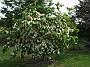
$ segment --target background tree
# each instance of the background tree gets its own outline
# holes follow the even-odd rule
[[[79,32],[79,36],[82,37],[87,38],[90,42],[90,8],[89,10],[90,6],[90,0],[82,0],[84,1],[79,0],[80,4],[76,6],[76,18],[78,25],[78,27],[80,31]]]

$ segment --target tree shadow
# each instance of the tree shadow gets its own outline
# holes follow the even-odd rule
[[[0,61],[0,67],[49,67],[47,66],[51,64],[55,62],[52,60],[50,60],[46,58],[44,60],[41,58],[36,58],[32,59],[28,57],[28,58],[21,59],[19,57],[15,58],[11,58],[7,60]]]
[[[28,58],[26,60],[26,58],[22,60],[21,64],[23,64],[27,67],[47,67],[55,62],[53,59],[48,59],[46,56],[44,59],[40,57],[38,58],[30,58],[32,59]]]
[[[17,58],[18,59],[14,58],[11,58],[7,60],[0,61],[0,67],[25,67],[25,65],[21,64],[19,59]]]
[[[83,51],[82,49],[81,51],[69,51],[70,52],[63,53],[59,55],[56,55],[53,57],[54,59],[48,59],[48,58],[46,58],[44,60],[42,58],[32,58],[30,56],[25,57],[24,59],[20,59],[20,57],[16,57],[17,58],[9,57],[9,56],[6,56],[7,54],[5,55],[5,57],[4,57],[4,55],[1,56],[1,58],[5,58],[4,60],[0,60],[0,67],[48,67],[49,65],[54,65],[53,67],[55,67],[57,65],[57,66],[60,66],[60,64],[62,65],[62,64],[65,64],[63,62],[65,62],[65,60],[68,60],[72,58],[74,58],[75,59],[76,58],[76,60],[78,60],[77,57],[79,57],[79,55],[90,55],[90,51],[87,52],[87,51]],[[63,65],[64,67],[67,67],[65,65]],[[7,60],[6,58],[8,58]],[[57,62],[58,62],[58,63]],[[57,63],[57,64],[56,64]],[[55,64],[55,65],[54,64]],[[62,67],[62,66],[61,66]]]
[[[23,59],[20,59],[20,56],[14,58],[10,56],[11,49],[9,49],[4,55],[2,51],[2,46],[0,46],[0,67],[48,67],[48,65],[50,65],[54,63],[54,60],[51,59],[51,60],[47,58],[44,59],[44,60],[41,58],[34,58],[34,59],[29,56],[27,56]]]

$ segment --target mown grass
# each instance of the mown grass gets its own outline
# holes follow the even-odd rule
[[[10,56],[10,54],[11,50],[9,50],[4,54],[3,55],[2,48],[1,46],[0,48],[0,67],[24,67],[24,65],[20,64],[20,59],[18,58],[14,58]]]
[[[10,51],[12,50],[8,50],[4,55],[1,50],[2,50],[2,47],[0,47],[0,67],[90,67],[90,54],[89,50],[87,51],[72,51],[66,52],[60,55],[55,56],[55,62],[51,64],[46,64],[48,65],[42,64],[44,65],[39,64],[39,65],[34,63],[35,65],[34,64],[33,66],[33,62],[29,64],[30,61],[26,61],[26,60],[22,63],[21,59],[20,59],[16,57],[17,58],[12,58],[10,55]]]
[[[90,67],[90,52],[88,51],[72,51],[68,52],[58,56],[56,56],[56,63],[53,64],[49,67]]]

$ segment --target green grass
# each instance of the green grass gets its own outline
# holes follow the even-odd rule
[[[0,47],[0,67],[25,67],[21,64],[20,63],[20,59],[18,58],[14,58],[10,56],[10,54],[11,50],[8,50],[4,55],[2,52],[2,47]]]
[[[69,51],[71,52],[67,52],[63,54],[56,56],[55,57],[55,63],[49,65],[41,66],[40,67],[90,67],[90,52],[88,51]],[[1,50],[2,50],[2,47],[0,47],[0,67],[25,67],[25,65],[28,65],[24,63],[25,64],[22,64],[20,59],[18,58],[12,58],[10,55],[10,51],[12,50],[8,50],[4,55]],[[26,66],[26,67],[30,67],[33,65],[31,65],[27,64],[30,66]],[[37,66],[33,66],[34,67],[38,67],[40,66],[35,65]]]
[[[71,51],[73,52],[68,52],[61,55],[57,56],[56,57],[57,62],[56,63],[51,65],[50,67],[90,67],[90,52],[88,51]]]

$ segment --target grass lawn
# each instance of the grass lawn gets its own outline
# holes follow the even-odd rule
[[[63,54],[56,56],[55,57],[55,63],[51,64],[47,65],[49,64],[45,65],[45,64],[38,66],[40,65],[32,66],[32,64],[29,65],[29,63],[27,64],[23,63],[25,64],[21,63],[21,62],[19,58],[12,58],[9,53],[10,53],[10,50],[4,54],[1,52],[2,48],[0,46],[0,67],[90,67],[90,52],[88,51],[73,51],[67,52]],[[27,66],[28,65],[30,66]]]
[[[14,58],[10,56],[10,51],[12,50],[8,50],[4,55],[2,52],[2,47],[0,47],[0,67],[23,67],[25,66],[19,63],[20,61],[20,59],[18,58]]]
[[[88,51],[74,51],[70,52],[68,54],[68,52],[58,56],[56,56],[56,62],[49,67],[90,67],[90,52]]]

